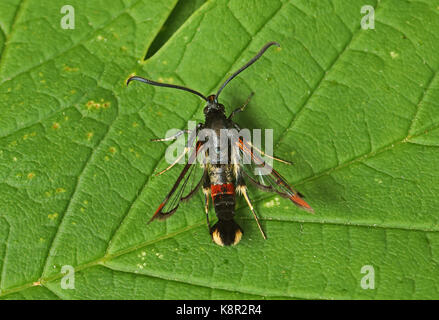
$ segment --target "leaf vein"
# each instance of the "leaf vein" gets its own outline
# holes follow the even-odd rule
[[[10,33],[7,35],[4,31],[5,36],[5,40],[4,45],[1,52],[0,53],[0,75],[2,70],[4,62],[2,62],[6,59],[3,59],[8,49],[8,44],[11,37],[14,32],[15,28],[14,28],[16,24],[23,9],[25,1],[27,0],[21,0],[19,4],[18,3],[18,7],[15,11],[10,30]]]
[[[290,122],[278,140],[275,145],[275,149],[282,141],[285,137],[288,131],[290,130],[306,108],[306,106],[312,97],[323,82],[325,80],[328,73],[339,60],[342,55],[348,50],[348,48],[354,40],[361,28],[358,24],[358,28],[352,33],[350,38],[346,44],[343,49],[332,62],[327,69],[323,72],[321,77],[308,96],[299,108],[295,115]],[[378,4],[375,8],[375,13],[377,10]]]
[[[23,74],[25,74],[53,60],[78,47],[83,45],[83,41],[84,42],[90,39],[97,33],[103,30],[117,19],[123,15],[129,10],[140,2],[141,0],[135,2],[130,6],[125,8],[117,15],[111,18],[100,26],[95,29],[78,41],[74,46],[70,46],[69,48],[58,53],[33,66],[26,69],[15,74],[11,77],[6,78],[1,80],[0,85]],[[1,65],[4,59],[0,60],[0,72],[1,70]],[[25,1],[27,0],[23,0],[23,2]]]

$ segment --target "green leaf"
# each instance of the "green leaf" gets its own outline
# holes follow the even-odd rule
[[[363,0],[303,1],[208,1],[200,6],[199,0],[175,10],[178,1],[70,1],[75,10],[75,30],[60,27],[62,1],[16,1],[1,2],[0,13],[0,297],[7,299],[197,299],[256,299],[299,298],[322,299],[439,298],[439,152],[439,18],[439,1],[427,0],[408,1],[394,0],[369,1],[375,9],[375,29],[361,29]],[[241,105],[252,91],[256,93],[248,108],[235,119],[241,127],[274,129],[275,155],[293,161],[295,166],[274,165],[303,194],[316,211],[314,215],[302,211],[286,200],[250,189],[269,240],[263,241],[246,205],[240,200],[237,215],[245,234],[240,244],[226,249],[213,244],[207,231],[201,196],[183,205],[171,219],[146,225],[178,174],[179,167],[157,178],[152,173],[167,166],[164,157],[167,144],[150,142],[150,138],[163,137],[170,128],[186,128],[188,120],[203,121],[203,104],[197,97],[183,92],[134,83],[127,88],[124,81],[132,74],[189,86],[207,95],[216,91],[223,80],[255,54],[266,42],[276,40],[282,49],[270,49],[258,62],[229,84],[221,96],[228,112]],[[62,289],[63,278],[62,267],[68,265],[75,268],[75,289]],[[364,268],[371,265],[375,273],[375,289],[363,289]],[[168,16],[187,17],[190,10],[195,10],[180,27],[177,17],[167,21]],[[143,60],[158,35],[159,41],[150,58]],[[174,33],[159,33],[163,25],[170,25]]]

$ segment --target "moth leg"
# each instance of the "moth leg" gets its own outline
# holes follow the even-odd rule
[[[243,172],[247,179],[255,186],[261,190],[267,192],[279,192],[272,187],[273,186],[268,186],[260,183],[256,180],[254,179],[245,172]],[[289,196],[286,194],[282,194],[283,196],[288,198]]]
[[[228,119],[232,119],[237,113],[244,111],[244,110],[249,103],[254,94],[254,92],[252,92],[244,104],[244,105],[236,109],[232,112],[228,118]]]
[[[208,174],[205,174],[203,182],[203,192],[205,196],[205,211],[208,230],[210,236],[211,230],[209,218],[209,199],[211,190],[210,189],[210,180]]]
[[[153,142],[162,141],[169,141],[177,139],[180,136],[185,133],[191,133],[191,130],[185,129],[187,130],[181,130],[179,131],[175,134],[169,137],[163,138],[152,139],[149,141],[155,141]]]
[[[266,154],[261,150],[254,146],[250,141],[246,140],[245,143],[249,144],[251,147],[257,151],[262,155],[277,161],[290,165],[294,164],[293,163],[289,161],[285,160],[272,156]]]
[[[258,217],[252,204],[250,200],[247,192],[247,188],[243,179],[241,175],[239,175],[238,178],[237,189],[238,193],[241,193],[244,197],[255,219],[262,236],[265,240],[267,239],[266,235],[259,221]]]
[[[209,212],[209,197],[205,192],[205,208],[206,220],[208,228],[209,233],[210,235],[210,229]]]
[[[191,148],[185,147],[183,153],[179,156],[176,159],[172,164],[165,169],[155,174],[155,176],[161,175],[162,174],[169,170],[179,162],[185,155],[190,149]]]

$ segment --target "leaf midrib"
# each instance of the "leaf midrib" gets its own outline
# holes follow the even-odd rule
[[[166,234],[153,240],[149,240],[135,246],[130,247],[115,253],[105,255],[105,256],[95,260],[81,265],[75,266],[75,272],[79,272],[98,266],[102,266],[108,269],[128,273],[133,273],[126,270],[119,269],[105,264],[105,262],[110,261],[114,259],[137,250],[143,249],[154,244],[191,231],[199,227],[204,226],[206,220],[202,219],[200,221],[191,225],[171,233]],[[1,297],[27,289],[36,286],[42,286],[54,293],[46,284],[47,283],[55,281],[63,277],[63,274],[56,274],[51,276],[39,278],[39,279],[20,286],[4,290],[0,294]],[[320,224],[325,225],[336,225],[352,227],[359,227],[370,228],[370,225],[351,224],[347,224],[327,222],[312,221],[308,222],[284,220],[280,219],[260,219],[267,222],[283,223]],[[227,287],[213,286],[209,286],[198,283],[196,284],[183,281],[180,279],[170,279],[152,272],[146,274],[144,269],[143,273],[135,275],[141,275],[148,276],[165,280],[170,280],[191,285],[204,287],[214,289],[226,290],[231,291]],[[303,298],[307,299],[318,298],[323,298],[320,296],[310,296],[290,295],[284,297],[291,298]],[[262,294],[244,290],[239,290],[233,289],[233,291],[243,293],[257,295],[262,295]],[[403,230],[407,231],[407,229],[398,228],[385,228],[378,226],[374,226],[374,228],[382,228],[386,230]],[[267,297],[281,297],[280,295],[274,294],[272,295],[264,295]],[[252,218],[242,218],[238,220],[245,220],[252,221]],[[410,231],[416,231],[413,229],[408,229]],[[415,230],[419,232],[424,230]]]

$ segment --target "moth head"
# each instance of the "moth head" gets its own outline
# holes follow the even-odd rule
[[[207,97],[207,103],[203,111],[205,115],[212,112],[219,112],[224,114],[225,112],[225,108],[223,104],[218,103],[216,96],[217,95],[211,95]]]

